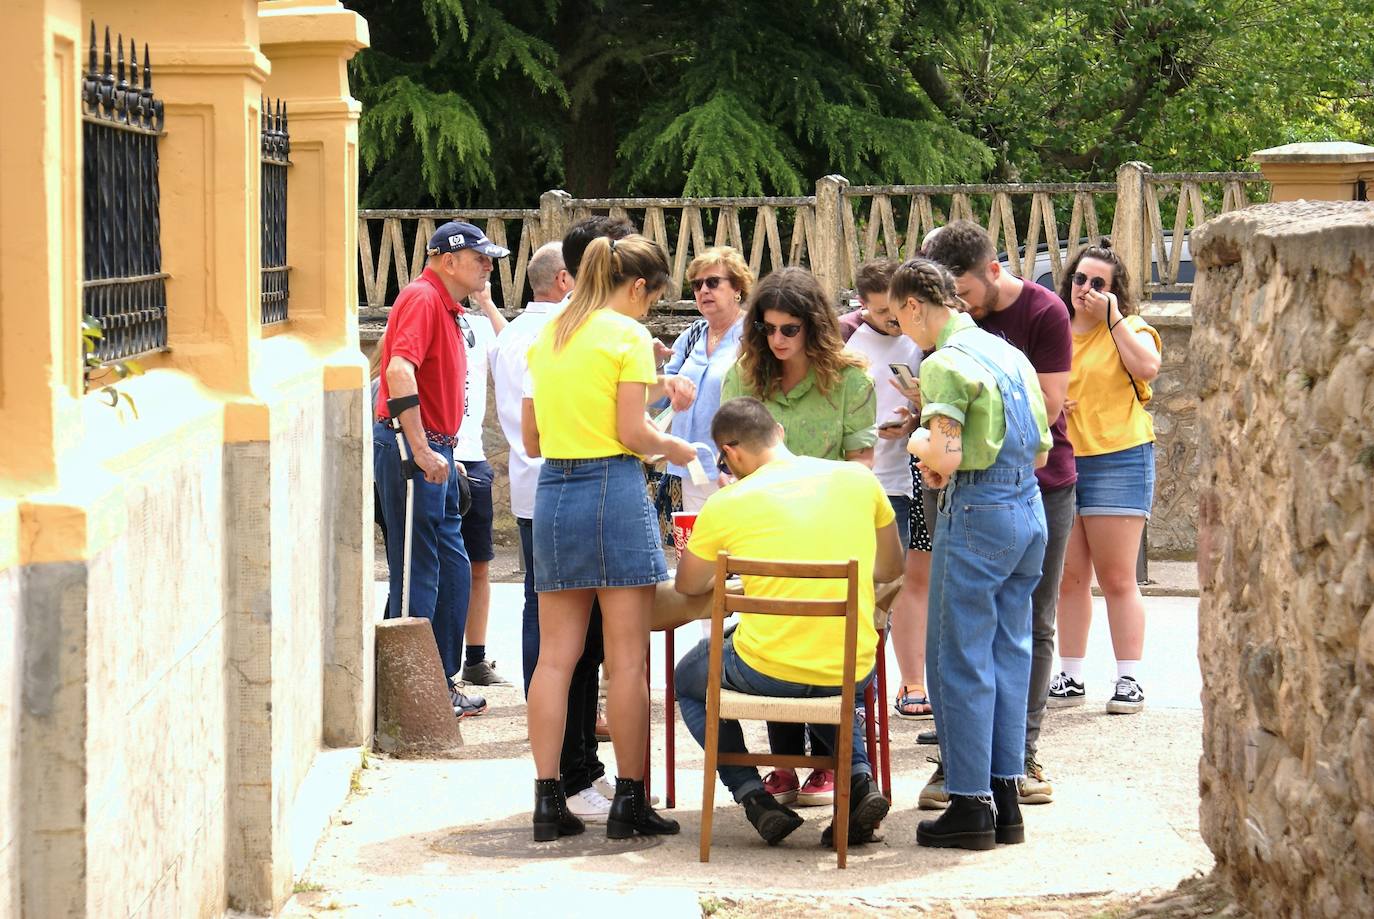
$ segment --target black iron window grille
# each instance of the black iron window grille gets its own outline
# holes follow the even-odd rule
[[[83,310],[102,332],[95,342],[94,357],[104,364],[167,347],[165,274],[161,269],[158,141],[164,126],[163,103],[154,97],[148,47],[144,45],[141,70],[135,41],[130,40],[127,72],[122,33],[117,39],[113,66],[109,27],[104,34],[103,60],[97,65],[96,26],[92,20],[87,64],[82,83],[84,235]]]
[[[262,107],[261,156],[261,215],[262,225],[261,248],[261,324],[285,321],[288,317],[289,289],[289,267],[287,263],[287,170],[289,166],[290,142],[286,106],[278,99],[274,111],[271,100],[264,99]]]

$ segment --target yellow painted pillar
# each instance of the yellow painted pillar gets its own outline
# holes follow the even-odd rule
[[[269,0],[258,5],[263,52],[271,61],[271,75],[266,84],[268,97],[286,102],[289,118],[292,163],[288,175],[288,256],[291,290],[289,321],[284,328],[309,338],[316,347],[357,348],[357,160],[359,103],[350,96],[346,63],[368,43],[367,22],[338,3],[313,0]]]
[[[1374,184],[1374,147],[1351,142],[1316,142],[1290,144],[1255,152],[1251,158],[1259,164],[1264,175],[1271,183],[1270,201],[1320,200],[1345,201],[1368,200],[1369,185]]]
[[[81,161],[80,62],[84,51],[81,6],[74,0],[37,0],[4,7],[5,43],[13,71],[22,74],[18,88],[0,94],[0,194],[0,426],[10,434],[0,439],[0,494],[19,495],[56,486],[58,451],[79,436],[77,399],[81,385],[79,338],[81,255],[80,187]]]

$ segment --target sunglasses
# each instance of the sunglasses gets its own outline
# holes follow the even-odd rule
[[[1076,272],[1071,279],[1074,286],[1079,287],[1086,285],[1090,286],[1095,291],[1101,292],[1106,286],[1106,282],[1104,278],[1096,277],[1091,278],[1082,272]]]
[[[455,316],[456,323],[463,335],[465,341],[468,348],[473,348],[476,344],[476,337],[473,330],[466,320],[462,313],[456,313]]]
[[[721,283],[731,280],[727,277],[721,276],[710,276],[706,277],[690,279],[689,283],[691,288],[694,293],[699,291],[704,286],[710,290],[715,290]]]
[[[722,449],[717,458],[716,464],[718,471],[729,476],[733,474],[729,466],[724,450]],[[738,441],[721,444],[721,448],[729,446],[732,447],[738,445]]]
[[[786,338],[795,338],[802,330],[803,326],[799,323],[789,323],[778,326],[762,321],[754,321],[754,329],[768,338],[779,332]]]

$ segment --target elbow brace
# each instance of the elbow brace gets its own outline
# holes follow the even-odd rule
[[[420,406],[420,399],[418,393],[410,395],[387,399],[387,405],[388,413],[393,420],[398,419],[400,414],[410,408]]]

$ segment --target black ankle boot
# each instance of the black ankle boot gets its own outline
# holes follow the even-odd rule
[[[533,816],[533,840],[541,842],[555,840],[562,836],[575,835],[584,832],[585,826],[580,818],[568,812],[560,779],[537,779],[535,783],[535,804]]]
[[[992,793],[995,810],[995,836],[997,844],[1016,844],[1023,843],[1025,839],[1024,828],[1019,805],[1019,791],[1016,778],[993,778],[991,784]]]
[[[642,780],[617,778],[615,791],[607,821],[607,837],[611,839],[629,838],[638,833],[644,835],[675,835],[681,830],[677,821],[661,817],[649,805]]]
[[[938,819],[919,822],[917,830],[917,843],[924,846],[984,850],[993,849],[996,843],[995,822],[992,805],[989,801],[970,796],[951,794],[949,806]]]
[[[869,775],[855,774],[851,779],[850,811],[847,836],[849,845],[857,845],[880,841],[875,832],[878,826],[888,813],[890,805]],[[826,848],[833,848],[833,824],[822,830],[821,845]]]
[[[803,818],[789,807],[779,803],[767,791],[756,791],[747,796],[742,802],[747,818],[765,842],[771,846],[777,845],[788,835],[803,824]]]

